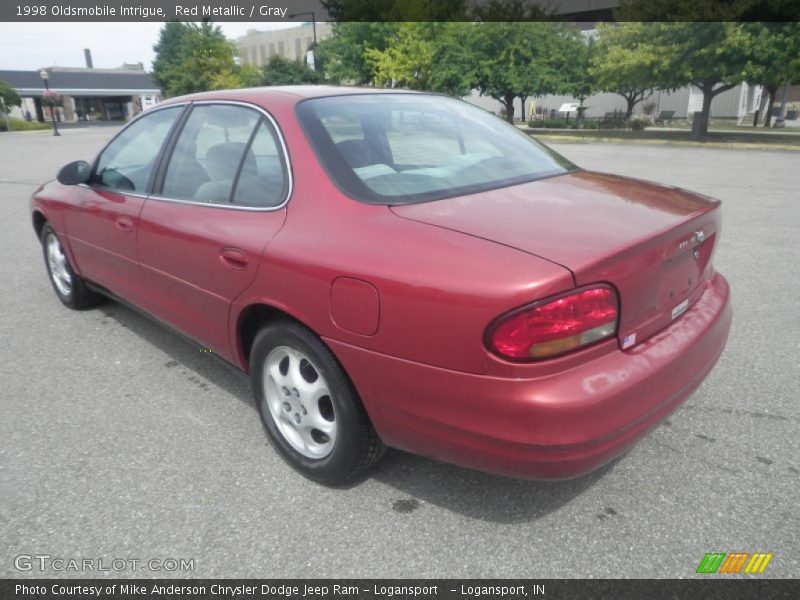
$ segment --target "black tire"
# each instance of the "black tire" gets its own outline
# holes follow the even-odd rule
[[[66,306],[75,310],[83,310],[94,306],[102,301],[103,297],[89,288],[84,280],[76,274],[64,250],[60,240],[50,224],[45,224],[42,229],[40,239],[42,246],[45,264],[49,279],[58,298]],[[58,278],[54,273],[49,255],[48,246],[54,239],[63,257],[63,268],[70,281],[67,286],[62,279],[61,284],[57,283]]]
[[[373,428],[355,389],[344,370],[330,351],[313,332],[296,322],[286,319],[270,323],[257,334],[251,352],[251,379],[255,401],[269,437],[284,459],[294,468],[309,479],[329,485],[345,484],[366,470],[382,457],[386,449]],[[331,393],[316,402],[324,403],[336,428],[328,454],[320,458],[314,458],[298,451],[281,430],[286,430],[288,417],[281,426],[272,414],[267,394],[282,394],[275,385],[274,378],[265,385],[265,374],[268,356],[274,363],[287,348],[307,358],[306,365],[321,376],[321,382]],[[286,357],[278,364],[287,368],[293,358]],[[296,406],[305,401],[298,393]],[[280,396],[280,400],[295,400],[289,392],[287,399]],[[294,417],[302,419],[298,412]],[[303,369],[301,360],[298,369]],[[318,412],[324,412],[318,405]],[[281,405],[287,407],[288,401]]]

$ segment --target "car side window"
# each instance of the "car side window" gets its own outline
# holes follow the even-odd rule
[[[160,109],[141,117],[120,133],[103,151],[98,160],[94,178],[94,184],[116,190],[136,192],[142,194],[147,193],[147,186],[161,148],[184,107],[180,106]]]
[[[239,206],[258,207],[274,207],[280,205],[286,197],[288,185],[288,179],[284,156],[276,132],[266,121],[262,120],[246,152],[245,158],[237,181],[232,199],[232,203]]]
[[[202,105],[194,107],[179,136],[167,168],[161,193],[162,197],[205,203],[226,204],[230,202],[233,185],[255,128],[262,116],[257,112],[244,107],[225,105]]]

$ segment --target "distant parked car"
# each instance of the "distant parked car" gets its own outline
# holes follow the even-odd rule
[[[85,309],[106,295],[133,304],[250,374],[257,407],[276,448],[301,474],[326,483],[347,481],[376,462],[387,445],[469,467],[522,477],[557,478],[585,473],[620,454],[680,404],[704,379],[723,350],[731,320],[728,285],[711,264],[720,229],[720,202],[676,188],[582,170],[498,118],[461,101],[429,94],[327,87],[283,87],[208,93],[173,99],[143,113],[114,137],[92,163],[72,162],[32,196],[32,217],[55,293],[68,308]]]

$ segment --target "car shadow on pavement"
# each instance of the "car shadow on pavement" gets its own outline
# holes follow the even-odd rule
[[[426,503],[473,518],[489,522],[506,523],[528,522],[538,520],[559,509],[590,488],[614,468],[616,460],[584,476],[567,480],[553,481],[533,481],[517,479],[472,470],[391,449],[367,476],[398,490],[398,497],[393,506],[395,511],[404,513],[423,508]]]
[[[467,469],[390,448],[381,461],[372,470],[341,488],[352,489],[371,481],[377,481],[398,490],[392,509],[399,514],[408,514],[429,504],[473,518],[491,522],[506,523],[526,522],[540,519],[557,510],[594,485],[612,469],[616,461],[582,477],[560,481],[526,481]],[[213,354],[205,352],[179,334],[124,304],[109,300],[99,307],[104,319],[111,319],[173,359],[164,364],[165,369],[183,367],[189,382],[198,385],[213,385],[253,408],[254,418],[258,418],[246,375]]]
[[[113,300],[106,300],[99,307],[104,316],[111,319],[148,343],[160,350],[172,359],[163,364],[165,370],[180,367],[187,372],[187,381],[199,387],[212,385],[226,392],[255,409],[250,388],[248,376],[211,352],[202,349],[175,331],[163,325],[133,308]]]

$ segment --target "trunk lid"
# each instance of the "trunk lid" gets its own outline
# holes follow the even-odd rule
[[[711,260],[720,228],[719,201],[676,188],[617,176],[582,171],[576,173],[481,193],[426,203],[390,207],[397,216],[457,231],[522,250],[563,266],[572,272],[577,286],[598,282],[610,282],[620,293],[620,324],[618,334],[622,348],[628,348],[658,332],[683,313],[699,296],[712,272]]]

